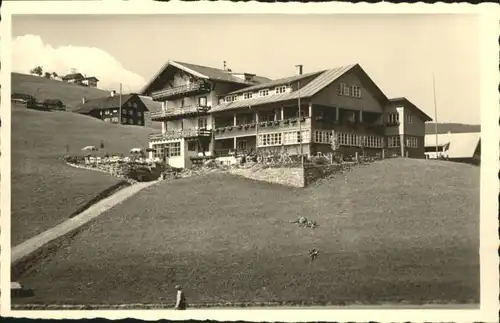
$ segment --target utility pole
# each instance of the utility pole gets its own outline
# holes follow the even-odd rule
[[[299,146],[301,162],[301,164],[302,168],[304,164],[303,151],[302,138],[301,113],[301,106],[300,87],[300,81],[297,82],[298,86],[298,112],[299,132],[299,136],[298,134],[299,142]]]
[[[120,83],[119,96],[119,124],[122,124],[122,83]]]

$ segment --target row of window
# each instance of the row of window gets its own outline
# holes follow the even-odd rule
[[[330,131],[315,131],[314,140],[314,142],[319,143],[329,143],[331,142],[332,132]]]
[[[128,115],[133,116],[135,112],[136,111],[132,110],[122,109],[121,113],[123,114],[121,115]],[[118,109],[114,109],[112,110],[104,110],[104,115],[108,115],[117,114],[119,110]],[[142,112],[138,111],[137,112],[137,116],[140,117],[142,116]]]
[[[197,106],[202,107],[207,107],[208,105],[208,103],[207,96],[201,96],[196,98]],[[186,98],[181,98],[180,101],[180,107],[183,108],[186,106],[185,101]],[[162,109],[165,110],[165,102],[166,101],[162,102]]]
[[[376,136],[361,136],[354,134],[338,133],[338,141],[339,145],[354,146],[361,146],[362,143],[366,148],[384,148],[384,138]],[[400,136],[392,136],[387,138],[387,144],[388,148],[396,148],[401,147]],[[418,141],[417,137],[406,137],[406,146],[409,148],[418,148]]]
[[[257,96],[262,97],[270,95],[270,93],[277,94],[281,94],[289,92],[290,87],[286,86],[278,86],[273,89],[273,91],[272,91],[268,89],[263,89],[258,91]],[[222,99],[221,99],[219,103],[226,102],[233,102],[239,100],[240,97],[237,95],[229,95]],[[253,98],[255,93],[250,92],[245,92],[247,93],[243,93],[242,99],[249,99]]]
[[[389,113],[388,116],[388,122],[394,124],[398,123],[400,122],[399,113],[395,112],[393,113]],[[413,114],[407,113],[406,116],[406,123],[411,124],[413,120],[412,115]]]
[[[198,119],[198,129],[207,129],[208,127],[208,121],[207,117],[201,117],[199,118]],[[174,124],[174,125],[172,130],[182,130],[184,125],[182,121],[180,123]],[[169,130],[167,122],[164,122],[165,128],[165,130]]]
[[[363,146],[367,148],[384,148],[384,138],[377,136],[363,136],[355,134],[349,133],[338,133],[337,136],[338,144],[342,146],[359,146],[359,147]]]
[[[131,118],[122,118],[122,124],[134,124],[134,120]],[[137,124],[139,125],[142,125],[142,120],[138,119],[140,120],[137,120]]]
[[[162,160],[165,158],[181,156],[181,147],[180,142],[171,142],[173,143],[153,144],[153,158],[158,158]]]
[[[258,146],[264,147],[267,146],[274,146],[281,145],[296,144],[301,142],[309,142],[310,138],[310,134],[308,130],[306,130],[301,132],[297,131],[278,133],[273,133],[259,134],[258,139]]]
[[[384,138],[379,136],[369,136],[359,135],[352,133],[336,133],[336,138],[339,145],[346,146],[363,146],[367,148],[384,148]],[[331,143],[332,136],[332,132],[328,131],[315,131],[314,142],[319,143],[323,143],[327,144]],[[400,147],[400,137],[398,136],[388,137],[388,147],[391,148]],[[417,148],[417,137],[408,137],[408,141],[407,146],[411,148]]]
[[[338,89],[338,95],[345,96],[349,96],[357,98],[361,98],[361,87],[356,85],[349,85],[345,83],[340,83]]]
[[[107,123],[113,123],[118,124],[119,122],[119,118],[117,117],[112,117],[110,118],[103,118],[103,121]],[[122,118],[121,121],[122,124],[129,124],[133,125],[134,123],[134,119],[130,118]],[[143,125],[143,123],[141,119],[137,120],[137,125]]]
[[[128,107],[131,108],[137,109],[137,103],[135,102],[130,102],[130,100],[127,104]]]

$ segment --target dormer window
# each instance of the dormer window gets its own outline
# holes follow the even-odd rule
[[[286,93],[287,91],[287,87],[285,86],[278,86],[280,87],[276,87],[275,90],[275,94],[279,94]]]
[[[243,96],[244,99],[251,99],[253,95],[253,93],[251,92],[246,92],[248,93],[244,93]]]
[[[246,82],[252,82],[255,75],[256,74],[251,74],[245,73],[244,76]]]
[[[267,89],[263,89],[265,90],[260,90],[259,92],[259,96],[263,97],[264,96],[268,96],[269,94],[269,90]]]

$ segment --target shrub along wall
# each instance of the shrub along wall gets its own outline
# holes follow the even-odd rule
[[[304,165],[304,186],[308,186],[319,179],[327,177],[331,175],[340,171],[342,166],[335,164],[330,165]]]

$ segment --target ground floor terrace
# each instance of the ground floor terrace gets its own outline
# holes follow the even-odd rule
[[[167,131],[156,136],[160,139],[151,143],[152,157],[163,159],[167,157],[176,164],[172,158],[181,160],[184,168],[190,164],[189,159],[205,156],[213,156],[222,158],[255,152],[259,154],[318,155],[332,153],[332,142],[337,148],[336,152],[345,156],[365,155],[382,157],[391,157],[400,156],[416,158],[424,158],[423,137],[411,136],[399,133],[398,124],[385,121],[382,113],[349,110],[336,107],[328,107],[306,103],[300,106],[272,105],[256,108],[249,107],[230,111],[215,112],[208,116],[193,116],[175,121],[178,125],[176,129]],[[201,141],[202,136],[191,136],[191,133],[200,131],[200,123],[207,132]],[[184,132],[189,132],[191,138],[183,138]],[[169,121],[170,129],[174,122]],[[170,150],[165,154],[165,147]],[[170,149],[171,145],[175,146],[174,150]]]

